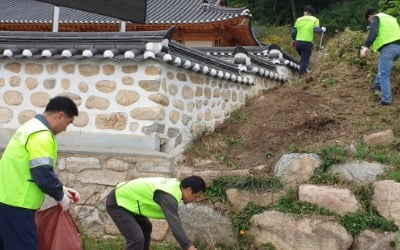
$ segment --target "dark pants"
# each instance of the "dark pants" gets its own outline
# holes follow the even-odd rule
[[[115,194],[115,189],[107,196],[106,204],[106,208],[108,213],[125,239],[126,239],[126,249],[131,250],[148,250],[150,246],[151,235],[152,229],[152,224],[148,218],[140,215],[137,215],[117,205]]]
[[[302,75],[306,72],[309,65],[313,45],[312,42],[296,41],[296,49],[300,56],[301,57],[300,62],[300,73],[298,74]]]
[[[2,203],[0,203],[0,250],[38,250],[38,238],[36,226],[35,221],[35,211],[33,210],[9,206]]]

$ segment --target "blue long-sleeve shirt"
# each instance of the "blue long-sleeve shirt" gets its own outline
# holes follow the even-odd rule
[[[372,19],[371,23],[370,21],[370,26],[368,36],[365,42],[364,46],[368,48],[371,46],[377,37],[379,30],[379,18],[376,16],[375,15]]]
[[[61,201],[64,194],[63,189],[63,185],[57,176],[54,171],[53,166],[49,165],[41,165],[30,169],[32,176],[33,180],[39,187],[42,191],[53,198],[57,201]],[[39,114],[34,117],[39,120],[51,130],[48,122],[44,116]]]

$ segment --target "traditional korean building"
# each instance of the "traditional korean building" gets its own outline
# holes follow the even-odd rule
[[[120,30],[122,24],[125,31],[149,31],[166,30],[173,25],[177,28],[171,39],[187,46],[208,47],[245,46],[256,46],[260,45],[253,33],[251,27],[251,12],[245,8],[230,8],[222,6],[219,0],[148,0],[146,22],[142,24],[127,22],[111,17],[69,8],[59,7],[58,31],[63,32],[116,32]],[[0,30],[7,31],[52,31],[53,5],[35,0],[0,0]]]
[[[260,90],[269,88],[271,84],[278,84],[294,77],[297,73],[299,66],[295,60],[280,50],[278,46],[260,46],[250,30],[250,12],[246,9],[233,9],[219,6],[219,1],[187,0],[172,0],[168,1],[148,0],[146,24],[126,23],[126,32],[117,31],[123,22],[117,19],[79,10],[59,7],[59,21],[54,23],[52,13],[54,6],[40,1],[32,0],[1,0],[0,5],[0,51],[0,71],[3,75],[0,79],[0,92],[4,99],[4,104],[0,109],[5,127],[16,128],[35,112],[31,110],[13,110],[14,104],[42,106],[31,102],[38,95],[40,100],[46,103],[50,96],[65,93],[84,103],[87,109],[85,126],[79,126],[79,131],[85,131],[89,134],[94,132],[108,137],[116,134],[128,134],[149,139],[148,149],[168,152],[184,147],[199,130],[212,130],[234,110],[243,105],[246,99],[257,94]],[[155,101],[158,107],[154,110],[154,100],[147,103],[150,93],[145,93],[141,106],[147,106],[156,113],[154,118],[138,118],[128,112],[117,112],[119,105],[117,95],[132,82],[139,82],[139,88],[133,95],[138,97],[142,91],[157,92],[162,100]],[[175,107],[174,94],[169,92],[168,81],[175,87],[174,81],[183,82],[187,85],[181,89],[176,87],[182,99],[194,99],[183,106]],[[116,128],[100,121],[112,120],[111,114],[119,113],[123,126]],[[123,70],[131,64],[141,72],[133,77]],[[216,93],[210,95],[210,90],[203,84],[218,81]],[[25,86],[30,90],[36,89],[32,83],[43,83],[45,89],[39,91],[24,91]],[[225,97],[206,108],[210,101],[197,99],[221,98],[223,92]],[[100,91],[97,96],[87,93],[80,88]],[[59,89],[50,95],[43,93],[48,89],[55,88]],[[236,86],[246,85],[245,91],[235,91]],[[150,68],[157,68],[155,76],[147,73]],[[92,100],[102,103],[101,107],[93,107]],[[108,111],[99,116],[96,109]],[[51,32],[53,25],[58,25],[57,32]],[[147,64],[156,66],[142,67],[138,62]],[[70,86],[79,87],[71,92],[62,90],[70,90]],[[176,132],[177,136],[171,137],[170,129]],[[193,109],[193,104],[200,105],[197,109]],[[107,69],[113,69],[111,73],[106,73]],[[128,141],[136,141],[128,136]],[[86,140],[77,139],[82,144]],[[197,83],[201,86],[188,86]],[[99,142],[92,145],[104,145]],[[117,100],[109,102],[109,98]],[[242,86],[237,90],[244,90]],[[108,92],[114,93],[110,97]],[[23,103],[30,99],[29,103]]]

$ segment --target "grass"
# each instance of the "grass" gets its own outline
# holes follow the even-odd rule
[[[82,235],[83,249],[88,250],[126,250],[125,241],[121,236],[116,237],[108,238],[95,237],[86,235]],[[217,243],[211,247],[208,243],[198,239],[193,240],[193,245],[199,250],[238,250],[251,249],[252,236],[247,235],[240,241],[234,244]],[[181,249],[176,241],[171,240],[167,240],[163,242],[151,242],[150,250],[179,250]],[[264,248],[267,249],[274,249],[272,248]]]
[[[247,204],[243,210],[237,213],[233,213],[231,214],[232,218],[232,223],[234,230],[235,233],[241,237],[242,237],[247,234],[247,232],[251,225],[250,220],[253,215],[258,214],[264,211],[266,208],[255,204],[251,202]]]
[[[259,192],[264,191],[274,190],[274,191],[282,189],[282,184],[278,178],[265,177],[245,176],[226,176],[224,177],[220,177],[213,180],[212,184],[208,187],[206,192],[206,196],[210,201],[215,202],[225,202],[227,199],[226,190],[232,188],[236,188],[244,190]]]
[[[230,146],[241,147],[243,146],[243,143],[240,139],[232,137],[228,137],[226,138],[225,139],[226,143]]]
[[[296,192],[294,190],[290,190],[286,196],[282,197],[278,203],[274,208],[275,209],[282,212],[299,215],[324,215],[331,216],[336,215],[331,211],[327,209],[318,207],[317,205],[307,202],[298,200]]]
[[[125,249],[125,240],[121,237],[111,237],[107,238],[90,236],[85,234],[84,233],[81,237],[82,241],[83,249],[88,250],[111,250],[109,249],[117,250],[121,250]]]
[[[350,234],[354,236],[358,234],[366,229],[372,229],[376,231],[382,232],[389,231],[397,231],[397,226],[391,221],[389,221],[380,216],[373,206],[372,203],[373,189],[372,185],[365,185],[367,186],[358,187],[354,188],[353,192],[357,198],[360,204],[359,210],[354,213],[350,213],[343,216],[338,216],[338,221]]]
[[[231,158],[228,154],[222,153],[217,153],[216,158],[218,159],[219,163],[223,164],[230,168],[236,168],[241,166],[242,164],[242,163]]]
[[[326,78],[327,79],[322,80],[322,86],[328,87],[332,87],[338,84],[339,83],[339,79],[338,78],[333,76],[330,76]]]
[[[190,155],[202,158],[211,158],[214,156],[215,152],[223,152],[227,148],[223,135],[219,133],[216,133],[204,132],[201,136],[197,137],[193,140],[192,144],[188,152]]]
[[[242,109],[238,109],[238,110],[233,111],[230,116],[230,118],[233,122],[238,123],[243,122],[248,120],[248,116],[244,113]]]
[[[338,174],[333,173],[329,172],[322,172],[324,173],[317,174],[312,176],[309,182],[312,184],[316,184],[331,185],[337,185],[341,183]]]
[[[347,158],[346,151],[341,147],[336,145],[332,145],[321,149],[319,154],[320,156],[323,160],[323,162],[321,166],[321,170],[322,172],[326,172],[329,168],[332,165],[346,162]]]

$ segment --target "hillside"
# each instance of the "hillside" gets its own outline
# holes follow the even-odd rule
[[[270,174],[275,163],[284,152],[295,151],[309,151],[318,152],[322,148],[333,144],[345,146],[367,134],[391,128],[396,136],[400,133],[400,126],[398,119],[400,112],[400,95],[399,86],[400,78],[397,67],[392,75],[393,101],[392,106],[381,106],[379,95],[369,89],[373,79],[377,56],[372,54],[366,62],[359,59],[357,45],[354,41],[361,38],[362,34],[345,32],[342,36],[331,40],[328,44],[324,58],[320,59],[314,58],[312,72],[305,78],[284,83],[281,87],[265,91],[261,96],[249,101],[246,106],[232,114],[230,119],[226,120],[214,133],[206,134],[197,140],[192,149],[185,153],[190,163],[199,168],[250,168],[266,164],[265,174]],[[208,158],[213,163],[207,164],[198,164]],[[316,58],[317,51],[313,51]]]

